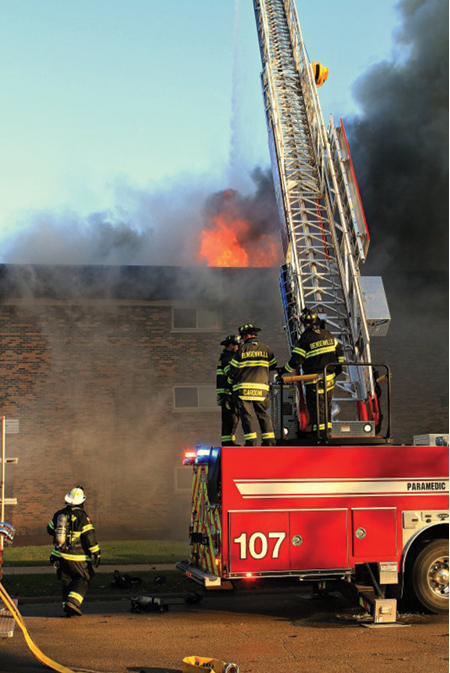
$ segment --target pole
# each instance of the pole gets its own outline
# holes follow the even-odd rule
[[[4,523],[5,505],[5,467],[6,463],[5,448],[6,426],[6,420],[5,416],[2,416],[1,421],[1,470],[0,493],[1,504],[0,515],[0,521]],[[3,535],[0,535],[0,559],[2,561],[3,551],[3,546],[4,544],[3,539]],[[1,566],[1,561],[0,562],[0,568]]]

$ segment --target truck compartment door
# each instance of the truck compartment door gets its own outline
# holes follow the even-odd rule
[[[338,509],[336,510],[311,510],[295,511],[290,513],[289,545],[290,553],[290,566],[292,570],[307,570],[344,568],[348,567],[347,535],[347,509]]]
[[[373,562],[379,560],[386,560],[397,555],[397,541],[396,508],[354,508],[352,511],[352,538],[353,554],[355,558],[369,562]]]

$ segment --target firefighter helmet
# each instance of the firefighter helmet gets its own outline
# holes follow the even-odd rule
[[[261,331],[261,328],[255,326],[249,323],[242,326],[240,326],[238,330],[241,337],[248,334],[256,334],[256,333]]]
[[[241,340],[240,336],[232,335],[228,335],[224,340],[220,342],[220,345],[227,346],[232,344],[233,345],[239,345],[239,344]]]
[[[81,486],[77,486],[70,491],[65,497],[65,502],[71,505],[78,505],[83,503],[86,499],[83,488]]]
[[[311,66],[316,85],[318,87],[322,86],[327,79],[328,78],[329,70],[328,68],[322,65],[320,61],[316,62],[314,61]]]
[[[300,321],[304,324],[311,324],[313,325],[319,322],[319,319],[317,313],[305,307],[302,311],[300,317]]]

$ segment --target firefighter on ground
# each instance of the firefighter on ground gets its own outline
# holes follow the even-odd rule
[[[238,404],[240,417],[245,439],[245,446],[257,446],[257,425],[254,415],[255,413],[261,432],[262,446],[275,446],[275,436],[272,421],[268,412],[269,402],[268,394],[269,390],[269,371],[276,368],[277,362],[272,349],[268,346],[258,341],[257,334],[262,330],[249,323],[238,328],[242,343],[230,363],[228,378],[228,382],[232,387],[234,396]]]
[[[230,446],[235,445],[235,434],[239,420],[239,412],[236,400],[232,394],[232,388],[227,379],[231,361],[239,346],[241,340],[239,336],[229,335],[220,344],[225,347],[220,355],[217,367],[216,381],[217,403],[221,407],[222,419],[221,442],[222,446]]]
[[[319,374],[319,381],[305,381],[305,391],[306,403],[310,418],[310,423],[314,434],[319,430],[325,430],[325,407],[324,386],[326,385],[327,394],[328,420],[328,429],[331,429],[331,407],[332,393],[335,383],[335,379],[342,371],[342,364],[344,363],[343,350],[341,345],[324,326],[315,312],[304,307],[299,319],[305,328],[296,346],[292,351],[290,360],[279,372],[280,377],[287,373],[292,373],[301,366],[304,374]],[[326,383],[323,379],[325,366],[332,363],[339,363],[336,367],[327,368]],[[316,395],[316,386],[318,386],[318,406]]]
[[[82,486],[76,486],[65,497],[65,506],[54,514],[47,527],[47,532],[53,536],[54,546],[50,559],[57,569],[57,577],[62,583],[62,594],[63,608],[68,616],[82,616],[81,605],[87,593],[90,581],[94,573],[92,563],[97,568],[100,563],[100,549],[97,543],[94,527],[84,509],[84,502],[86,498]]]

